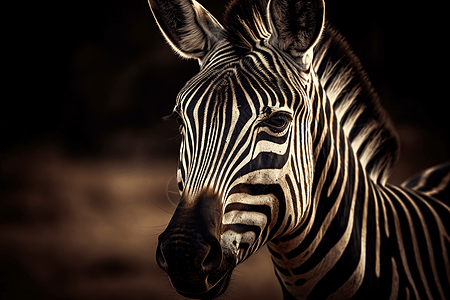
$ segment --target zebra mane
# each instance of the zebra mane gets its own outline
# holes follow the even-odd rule
[[[399,151],[399,144],[397,135],[385,110],[381,107],[379,97],[375,92],[371,83],[359,60],[343,37],[327,23],[320,43],[315,47],[313,65],[316,72],[340,123],[352,146],[353,150],[366,170],[367,174],[376,182],[384,184],[397,160]],[[228,6],[224,18],[224,25],[227,31],[228,40],[239,49],[245,52],[251,50],[254,44],[259,40],[267,38],[269,31],[269,25],[267,21],[267,0],[232,0]]]
[[[380,183],[385,183],[398,158],[399,150],[399,144],[398,137],[385,110],[381,106],[379,97],[375,92],[371,83],[359,60],[343,37],[327,23],[321,40],[314,50],[313,66],[341,125],[351,143],[353,150],[371,178]]]
[[[244,51],[249,51],[257,41],[266,38],[270,34],[269,27],[267,20],[267,0],[232,0],[227,7],[224,17],[224,25],[227,30],[228,40],[234,45]]]

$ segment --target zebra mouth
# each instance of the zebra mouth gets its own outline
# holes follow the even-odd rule
[[[198,294],[194,293],[189,293],[181,291],[177,289],[176,289],[179,294],[185,297],[195,299],[213,299],[218,297],[222,295],[226,290],[231,280],[232,270],[231,270],[224,275],[222,279],[220,279],[216,285],[206,292]]]

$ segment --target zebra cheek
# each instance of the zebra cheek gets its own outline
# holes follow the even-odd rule
[[[234,257],[236,265],[244,261],[250,254],[248,251],[250,245],[254,245],[257,239],[257,238],[254,232],[239,233],[232,230],[226,230],[226,232],[222,235],[221,240],[221,245],[223,250],[224,256],[229,257]],[[225,228],[229,228],[233,226],[226,226],[225,224]]]

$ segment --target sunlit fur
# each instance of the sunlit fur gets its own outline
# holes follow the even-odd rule
[[[292,55],[281,50],[272,42],[266,1],[242,0],[232,2],[226,12],[222,36],[201,59],[201,71],[186,84],[180,93],[174,110],[183,121],[181,128],[183,137],[178,172],[178,182],[183,201],[193,204],[204,191],[218,195],[223,207],[221,246],[226,257],[233,257],[238,265],[266,243],[269,247],[277,276],[283,289],[285,299],[414,299],[450,298],[449,233],[450,165],[444,165],[427,171],[399,187],[385,183],[399,153],[397,139],[362,68],[344,40],[336,31],[327,27],[320,42],[316,46],[311,68],[305,70]],[[267,123],[271,116],[280,113],[291,115],[292,121],[280,132],[273,131]]]

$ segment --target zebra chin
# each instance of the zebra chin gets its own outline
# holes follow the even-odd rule
[[[231,280],[232,270],[226,272],[224,276],[217,282],[213,285],[208,282],[207,284],[208,288],[204,291],[195,290],[191,286],[188,291],[178,289],[171,279],[172,284],[177,292],[182,296],[187,298],[198,299],[213,299],[218,297],[222,295],[226,291]]]

